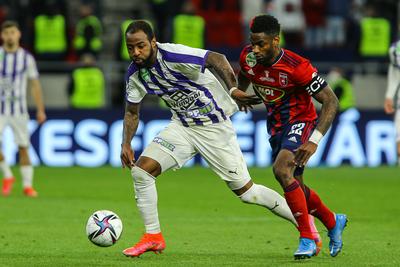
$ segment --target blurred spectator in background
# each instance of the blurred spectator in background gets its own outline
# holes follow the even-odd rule
[[[69,89],[69,93],[71,97],[71,106],[74,108],[84,109],[103,108],[105,105],[105,82],[104,75],[101,69],[98,67],[96,65],[95,57],[91,54],[83,54],[81,57],[81,65],[72,72]]]
[[[302,0],[302,8],[304,15],[306,24],[305,35],[305,44],[306,48],[320,48],[323,46],[325,37],[325,29],[326,7],[326,0]]]
[[[391,114],[395,113],[394,122],[395,122],[396,136],[397,149],[398,163],[400,166],[400,96],[399,92],[400,84],[400,39],[398,41],[392,44],[389,50],[390,63],[389,63],[387,79],[387,87],[384,105],[384,109],[387,114]]]
[[[241,8],[242,24],[243,30],[244,42],[246,45],[249,41],[250,32],[249,27],[251,19],[253,18],[255,14],[260,14],[265,12],[266,10],[266,5],[265,0],[241,0]]]
[[[46,1],[42,9],[39,9],[39,14],[34,19],[34,52],[39,60],[52,60],[61,61],[65,59],[68,51],[68,42],[67,23],[66,16],[62,14],[57,1]]]
[[[337,67],[333,67],[330,71],[327,76],[327,82],[331,87],[337,97],[339,101],[339,107],[341,112],[354,107],[355,103],[353,89],[351,82],[345,78],[343,69]]]
[[[100,21],[93,13],[93,8],[91,4],[82,4],[80,7],[80,15],[81,17],[77,23],[75,33],[76,34],[73,42],[74,46],[76,52],[79,57],[84,54],[89,53],[97,57],[102,47],[102,41],[101,39],[103,30],[102,25]]]
[[[349,13],[350,9],[351,1],[347,0],[327,0],[327,10],[325,36],[326,46],[340,47],[344,44],[345,40],[345,23]]]
[[[273,14],[280,21],[282,33],[285,38],[285,45],[289,47],[303,45],[303,35],[305,28],[305,21],[304,16],[302,10],[302,0],[273,0]]]
[[[196,8],[191,0],[186,0],[182,7],[182,12],[174,17],[172,23],[172,41],[175,43],[181,44],[189,46],[196,48],[204,48],[205,44],[204,37],[205,39],[205,20],[200,16],[196,15]]]
[[[359,51],[360,55],[363,59],[374,58],[386,58],[389,47],[391,40],[391,29],[390,22],[386,18],[378,16],[377,11],[374,5],[370,4],[365,6],[365,16],[361,19],[360,24],[361,31]]]

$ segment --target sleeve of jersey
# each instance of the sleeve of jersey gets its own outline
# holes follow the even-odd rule
[[[317,94],[320,91],[327,86],[327,84],[325,80],[320,76],[319,75],[316,68],[312,66],[310,62],[307,60],[299,64],[296,68],[293,74],[292,78],[295,83],[305,89],[310,96]]]
[[[35,60],[32,55],[28,55],[27,62],[27,74],[29,79],[36,79],[40,76],[39,75],[36,64]]]
[[[126,80],[126,100],[127,102],[136,104],[141,102],[144,97],[147,93],[144,87],[139,80],[137,76],[138,76],[138,72],[137,72],[133,74]]]
[[[204,73],[206,67],[205,67],[209,51],[207,50],[185,46],[186,45],[175,44],[174,50],[175,52],[169,51],[165,54],[166,60],[170,62],[180,64],[176,67],[184,72],[191,72],[196,71]]]

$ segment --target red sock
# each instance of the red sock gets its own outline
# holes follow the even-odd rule
[[[309,223],[308,212],[306,200],[305,195],[298,182],[295,179],[294,182],[285,188],[284,189],[285,193],[284,193],[287,203],[291,210],[293,215],[296,220],[298,225],[298,229],[300,233],[300,237],[306,238],[313,239],[313,235]]]
[[[308,191],[306,195],[308,195],[307,202],[308,209],[310,214],[318,218],[325,226],[328,230],[333,229],[336,223],[334,213],[326,206],[325,206],[316,192],[306,186],[305,187],[306,191]]]

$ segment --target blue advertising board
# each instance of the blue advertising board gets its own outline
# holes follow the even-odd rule
[[[29,126],[32,145],[30,149],[31,158],[34,165],[61,166],[76,166],[95,167],[105,165],[120,166],[120,151],[123,120],[123,110],[106,110],[96,111],[76,110],[60,111],[54,110],[48,112],[48,120],[40,127],[32,117]],[[346,164],[357,167],[366,166],[378,166],[384,164],[392,165],[396,163],[395,129],[392,119],[381,111],[359,111],[354,108],[339,115],[330,130],[322,140],[316,153],[309,161],[309,166],[323,166],[332,167]],[[271,149],[268,142],[268,135],[266,129],[265,113],[260,111],[249,113],[238,112],[231,118],[236,129],[239,143],[249,166],[265,167],[271,165]],[[171,116],[169,110],[151,109],[142,109],[140,122],[137,134],[132,141],[132,145],[138,156],[145,146],[152,141],[155,135],[168,124]],[[2,147],[7,160],[11,164],[15,164],[17,159],[17,148],[13,142],[11,129],[6,129],[3,135]],[[187,167],[197,163],[206,164],[199,156],[187,163]]]

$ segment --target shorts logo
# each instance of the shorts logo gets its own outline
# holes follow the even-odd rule
[[[255,56],[253,52],[251,52],[247,54],[246,59],[245,59],[248,66],[250,67],[254,67],[257,63],[256,57]]]
[[[254,84],[254,87],[256,91],[257,91],[264,101],[265,102],[274,102],[280,99],[285,95],[285,91],[272,87],[262,85]]]
[[[288,75],[285,73],[279,72],[279,84],[284,87],[286,87],[288,84]]]
[[[163,146],[171,151],[174,151],[175,148],[176,147],[163,139],[159,137],[155,137],[153,140],[153,142],[161,145],[162,146]]]

